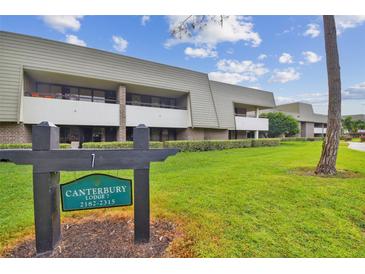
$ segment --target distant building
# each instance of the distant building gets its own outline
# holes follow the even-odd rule
[[[327,115],[325,115],[314,113],[313,108],[311,104],[299,102],[284,104],[276,106],[276,108],[271,110],[265,110],[266,113],[271,111],[276,112],[281,112],[290,115],[298,121],[300,125],[299,128],[300,131],[298,135],[302,137],[321,137],[325,136],[327,127]]]

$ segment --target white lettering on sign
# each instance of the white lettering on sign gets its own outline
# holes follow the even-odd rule
[[[83,196],[94,197],[100,197],[109,194],[126,192],[126,186],[110,186],[112,187],[93,188],[73,190],[67,190],[65,193],[66,197],[79,197]]]

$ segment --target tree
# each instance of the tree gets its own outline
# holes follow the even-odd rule
[[[342,124],[344,129],[348,131],[349,133],[353,132],[353,123],[352,118],[353,117],[350,116],[346,117],[344,120],[343,118]]]
[[[340,72],[339,57],[337,45],[337,37],[335,19],[333,15],[323,15],[324,29],[325,45],[329,92],[328,93],[328,119],[326,136],[323,143],[321,156],[315,172],[317,174],[332,175],[337,174],[336,165],[341,129],[341,85]]]
[[[269,137],[279,137],[284,135],[285,136],[293,136],[299,133],[299,127],[298,123],[292,116],[279,112],[272,112],[268,113],[264,113],[259,116],[262,118],[268,118],[269,120],[269,129],[268,133]]]

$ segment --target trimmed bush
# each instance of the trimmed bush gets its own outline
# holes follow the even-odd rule
[[[252,147],[272,146],[276,146],[280,145],[280,139],[274,138],[263,138],[261,139],[252,139]]]
[[[239,140],[216,140],[182,141],[168,141],[164,142],[164,147],[169,148],[177,148],[183,151],[187,151],[191,152],[198,151],[221,150],[225,149],[242,148],[246,148],[254,146],[258,147],[259,146],[273,146],[281,144],[279,139],[260,139],[256,140],[252,139],[241,139]],[[255,146],[253,144],[255,140]]]
[[[82,147],[85,148],[107,149],[127,148],[133,148],[133,142],[131,141],[127,141],[123,142],[86,142],[82,144]],[[163,143],[161,142],[157,142],[151,141],[149,144],[150,148],[163,148]]]
[[[365,142],[365,135],[361,135],[363,136],[360,136],[360,142]]]
[[[281,137],[281,142],[294,141],[322,141],[323,139],[323,137],[283,137],[282,139]]]
[[[0,149],[30,149],[32,148],[32,144],[30,143],[21,143],[23,144],[17,143],[19,144],[0,144]],[[70,144],[64,143],[62,144],[60,144],[60,148],[63,149],[68,149],[72,146]]]
[[[348,135],[344,135],[340,137],[340,140],[348,141],[352,141],[353,137],[352,139],[352,136]]]

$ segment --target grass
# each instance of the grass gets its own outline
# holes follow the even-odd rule
[[[179,224],[184,237],[175,242],[172,249],[174,255],[189,255],[201,257],[365,257],[365,153],[347,149],[346,144],[341,144],[338,161],[338,169],[344,170],[341,176],[333,177],[315,177],[307,171],[314,168],[319,158],[321,146],[321,142],[287,142],[278,147],[252,148],[179,154],[162,163],[153,163],[151,167],[151,209],[153,218],[166,218]],[[32,231],[33,217],[32,205],[31,166],[18,166],[8,163],[0,163],[0,249],[17,238]],[[85,174],[85,172],[62,172],[60,181],[65,182]],[[132,178],[132,171],[110,171],[109,174]],[[104,210],[132,214],[132,207]],[[73,212],[62,216],[74,215],[79,216],[88,212]]]

